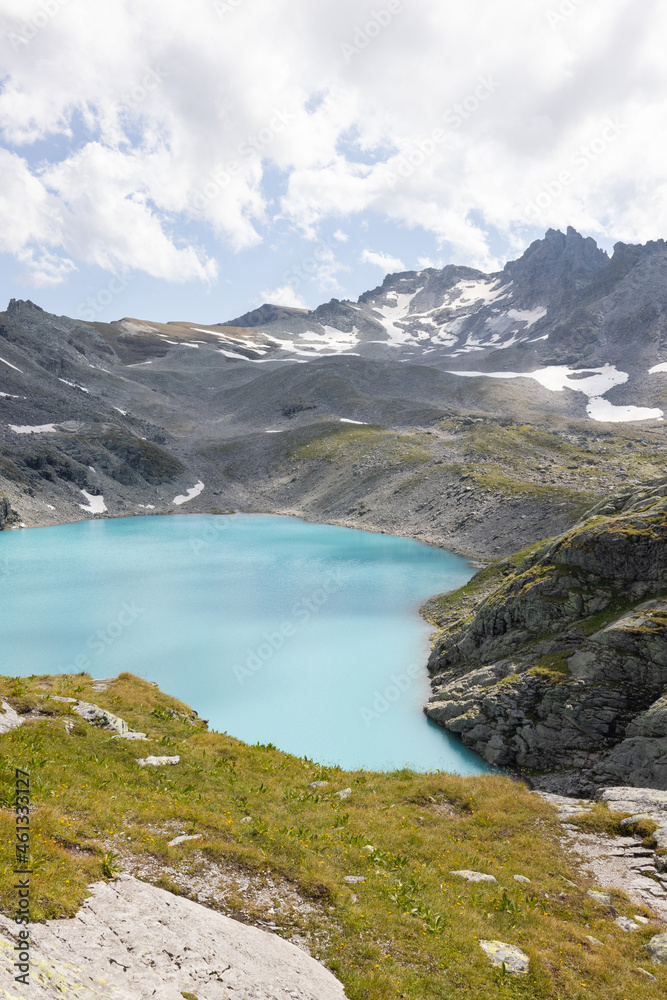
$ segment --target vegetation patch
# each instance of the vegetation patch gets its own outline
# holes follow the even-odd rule
[[[0,908],[9,916],[13,911],[12,868],[14,767],[26,769],[32,778],[32,920],[74,915],[88,894],[87,885],[125,870],[181,894],[204,871],[212,885],[217,872],[239,883],[280,886],[297,901],[276,920],[278,934],[304,936],[314,954],[342,980],[350,1000],[460,1000],[471,997],[516,997],[528,1000],[618,1000],[637,995],[633,969],[644,961],[643,945],[654,930],[625,934],[585,897],[591,882],[572,868],[572,859],[560,846],[558,822],[553,808],[519,783],[495,774],[468,778],[442,773],[344,771],[285,754],[271,745],[250,746],[208,729],[190,708],[126,672],[102,691],[95,691],[87,674],[0,679],[0,695],[49,706],[56,714],[28,722],[2,737],[0,833],[5,845],[0,876]],[[125,741],[80,719],[58,697],[79,697],[113,712],[149,736],[149,742]],[[499,976],[479,947],[479,939],[500,939],[521,947],[531,958],[528,977]],[[242,891],[212,898],[207,905],[245,919],[262,919],[262,906]],[[180,755],[180,764],[166,768],[139,768],[136,756]],[[465,868],[495,875],[496,884],[472,884],[451,873]],[[644,987],[644,997],[659,996],[667,984],[664,971],[656,966],[657,986]],[[195,832],[202,838],[169,847],[176,835]],[[600,950],[589,947],[588,934],[606,942]],[[631,917],[634,908],[620,898],[616,907]],[[334,794],[345,787],[353,790],[343,801]],[[531,879],[518,885],[514,873]],[[312,790],[315,780],[329,783]]]
[[[371,426],[339,429],[336,427],[327,429],[323,435],[293,450],[290,457],[296,461],[302,460],[323,459],[336,463],[366,461],[385,468],[421,464],[429,461],[431,457],[430,440],[425,434],[402,434],[372,425]]]
[[[561,683],[568,679],[572,676],[567,660],[564,655],[543,655],[534,666],[526,672],[530,675],[552,683]]]

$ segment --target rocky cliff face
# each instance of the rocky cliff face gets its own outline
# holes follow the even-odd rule
[[[456,619],[441,618],[442,631],[429,662],[434,693],[425,709],[429,717],[454,732],[488,761],[532,773],[538,786],[571,794],[586,794],[601,786],[622,784],[667,789],[667,646],[667,480],[648,487],[620,492],[601,503],[568,532],[537,547],[519,560],[506,560],[492,568],[485,585],[487,594],[475,608]]]
[[[0,531],[7,527],[12,525],[18,522],[18,518],[15,511],[13,511],[7,498],[1,495],[0,496]]]

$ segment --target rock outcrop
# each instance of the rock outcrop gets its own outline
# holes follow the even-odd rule
[[[71,1000],[137,1000],[158,997],[162,1000],[182,1000],[183,995],[207,1000],[346,1000],[342,985],[324,967],[288,941],[254,927],[248,926],[189,900],[126,876],[114,882],[94,884],[92,893],[75,918],[31,925],[31,966],[29,987],[14,983],[14,947],[18,940],[16,924],[0,915],[0,992],[11,1000],[27,997],[34,1000],[65,996]]]
[[[14,510],[11,507],[9,502],[5,496],[0,495],[0,530],[4,529],[8,526],[18,523],[18,516]]]
[[[667,481],[626,490],[604,500],[568,532],[539,546],[517,563],[507,560],[498,567],[499,582],[467,619],[446,622],[429,661],[434,693],[425,709],[428,716],[454,733],[491,763],[517,768],[533,775],[538,786],[568,794],[589,794],[602,785],[628,785],[667,789],[667,646]]]

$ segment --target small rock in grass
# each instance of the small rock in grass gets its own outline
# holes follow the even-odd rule
[[[309,790],[315,790],[324,787],[328,785],[328,781],[324,780],[319,781],[313,781],[309,786]]]
[[[471,882],[485,882],[494,883],[497,881],[494,876],[469,870],[457,870],[449,872],[452,874],[457,875]]]
[[[646,946],[646,948],[654,963],[667,965],[667,933],[663,933],[653,937]]]
[[[508,972],[519,974],[527,974],[529,967],[529,957],[517,947],[500,941],[488,940],[480,940],[479,944],[490,959],[494,966],[500,966],[504,964]]]
[[[148,739],[145,733],[134,731],[129,731],[124,733],[113,736],[112,739],[140,740],[146,740]]]
[[[164,757],[149,756],[141,759],[137,759],[137,763],[142,767],[149,765],[151,766],[174,765],[180,762],[180,756],[169,757],[163,756]]]
[[[587,895],[597,902],[603,905],[610,905],[612,900],[611,894],[604,892],[596,890],[588,890]]]
[[[344,800],[352,794],[352,788],[346,788],[333,794],[340,798],[338,799]]]
[[[182,835],[178,836],[168,843],[168,846],[172,847],[177,845],[188,840],[201,839],[202,834],[196,834],[192,835]]]
[[[634,920],[642,924],[648,924],[649,922],[648,918],[644,917],[645,916],[635,914],[633,917]]]
[[[349,875],[344,877],[344,881],[348,883],[355,884],[365,882],[366,878],[362,876]]]
[[[19,726],[23,721],[15,710],[6,702],[2,700],[2,707],[4,715],[0,717],[0,733],[4,734]]]
[[[251,823],[253,818],[250,816],[244,816],[240,821],[240,822],[245,824],[250,823]]]
[[[603,943],[593,936],[587,935],[587,940],[592,944],[597,946],[601,946],[604,944]]]
[[[614,921],[615,924],[623,930],[627,932],[639,931],[639,925],[633,920],[627,917],[619,916]]]
[[[514,880],[521,883],[530,883],[530,879],[524,876],[515,874],[513,877]]]
[[[654,818],[648,813],[639,813],[628,817],[620,821],[620,826],[623,827],[633,825],[638,822],[642,820],[650,820]]]
[[[657,979],[650,973],[646,970],[641,967],[637,967],[637,971],[654,982],[657,982]]]
[[[124,720],[93,704],[79,701],[73,708],[72,711],[81,716],[84,720],[105,730],[113,731],[119,735],[124,735],[130,728]]]

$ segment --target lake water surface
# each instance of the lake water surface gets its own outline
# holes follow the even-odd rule
[[[347,768],[389,769],[409,765],[420,770],[440,769],[469,774],[491,770],[484,762],[424,716],[420,709],[429,694],[426,666],[430,628],[416,612],[428,596],[463,585],[474,572],[467,560],[412,540],[275,516],[192,516],[97,520],[0,534],[0,637],[3,674],[20,675],[86,671],[99,678],[127,670],[158,683],[163,690],[192,706],[214,728],[250,743],[273,743],[280,749]]]

